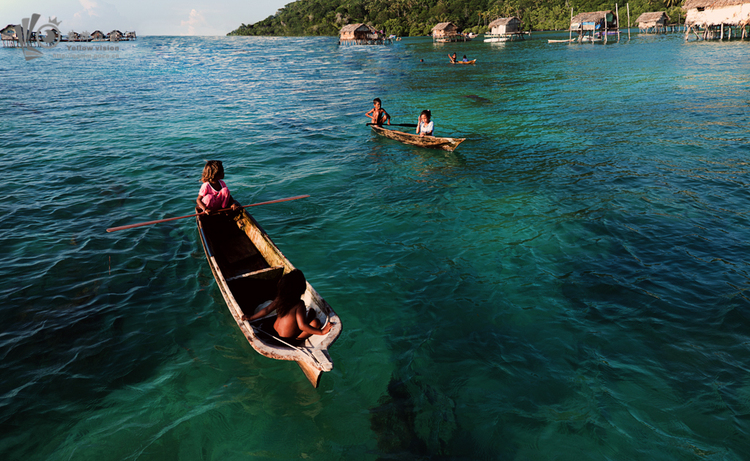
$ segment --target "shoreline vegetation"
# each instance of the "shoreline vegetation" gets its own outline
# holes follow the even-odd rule
[[[275,14],[253,24],[243,24],[226,35],[233,36],[337,36],[342,27],[348,24],[365,23],[386,34],[403,37],[429,35],[432,27],[441,22],[453,22],[461,32],[481,34],[487,32],[489,23],[498,18],[515,16],[521,19],[523,31],[568,30],[572,7],[574,14],[615,9],[615,1],[609,2],[586,0],[549,0],[542,2],[526,0],[392,0],[385,2],[381,0],[298,0],[278,10]],[[627,0],[621,4],[617,1],[620,12],[620,24],[634,26],[635,19],[644,12],[665,11],[673,24],[684,21],[685,11],[681,9],[684,0]],[[628,24],[627,7],[628,3],[630,8],[630,24]]]

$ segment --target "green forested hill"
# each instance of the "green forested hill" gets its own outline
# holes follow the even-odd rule
[[[410,36],[427,35],[436,23],[450,21],[457,25],[461,31],[480,33],[486,32],[486,24],[499,17],[517,16],[522,19],[524,30],[555,30],[568,29],[571,7],[575,13],[615,9],[615,2],[609,3],[598,0],[376,0],[298,0],[280,9],[276,14],[254,24],[242,25],[227,35],[271,35],[282,36],[337,35],[343,25],[355,23],[366,23],[389,34],[400,36]],[[683,0],[635,0],[630,3],[631,25],[642,12],[666,11],[674,23],[679,17],[685,18],[680,8]],[[621,25],[627,26],[627,7],[625,3],[619,5]]]

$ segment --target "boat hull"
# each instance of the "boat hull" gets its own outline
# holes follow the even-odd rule
[[[411,134],[376,126],[372,125],[371,128],[378,134],[382,136],[408,144],[421,147],[441,149],[448,151],[453,151],[461,143],[466,140],[463,138],[452,138],[428,136],[419,136],[415,134]]]
[[[313,335],[300,345],[287,344],[274,338],[273,333],[262,329],[257,321],[251,323],[242,319],[243,315],[250,316],[262,308],[264,302],[272,300],[276,293],[276,285],[283,274],[290,272],[294,267],[284,256],[253,217],[243,210],[226,214],[200,215],[196,218],[201,240],[207,260],[227,306],[242,333],[253,348],[261,355],[278,360],[296,361],[314,387],[318,386],[322,372],[331,370],[334,365],[327,350],[342,332],[341,320],[309,283],[302,298],[308,310],[312,309],[321,323],[331,322],[332,327],[327,335]]]

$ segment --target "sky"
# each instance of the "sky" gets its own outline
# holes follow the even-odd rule
[[[29,18],[34,12],[41,15],[38,25],[48,24],[50,18],[57,18],[60,23],[58,27],[64,35],[73,30],[78,32],[100,30],[105,33],[115,30],[136,32],[138,36],[153,35],[191,35],[208,36],[225,35],[243,24],[252,24],[273,15],[276,11],[295,0],[90,0],[0,0],[0,29],[9,24],[20,24],[23,18]]]

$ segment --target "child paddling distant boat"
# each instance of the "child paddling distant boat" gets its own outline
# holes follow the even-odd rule
[[[365,115],[370,118],[372,124],[378,126],[382,126],[385,121],[390,125],[390,115],[382,107],[382,102],[378,97],[373,100],[374,107],[369,111]]]

